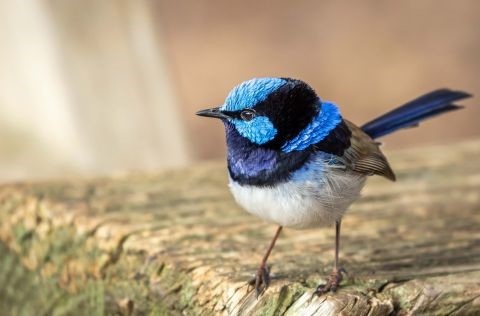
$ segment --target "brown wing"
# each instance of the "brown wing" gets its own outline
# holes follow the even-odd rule
[[[396,177],[389,164],[386,158],[380,150],[379,145],[371,137],[366,134],[358,127],[352,123],[346,120],[344,120],[346,124],[352,133],[350,146],[344,153],[343,158],[346,166],[351,170],[369,175],[380,175],[385,177],[395,182]]]

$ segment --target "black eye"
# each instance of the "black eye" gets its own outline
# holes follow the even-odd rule
[[[246,110],[241,111],[240,116],[244,121],[251,121],[256,116],[256,112],[254,110],[248,109],[244,109]]]

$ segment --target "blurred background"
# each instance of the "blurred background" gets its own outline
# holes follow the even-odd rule
[[[162,1],[144,0],[92,1],[16,1],[0,0],[0,181],[100,175],[135,170],[149,171],[182,166],[208,159],[224,159],[224,130],[220,123],[194,116],[195,110],[221,104],[230,89],[238,83],[253,77],[280,76],[300,78],[312,85],[323,99],[334,101],[341,106],[344,115],[359,125],[391,108],[436,88],[447,87],[465,90],[480,96],[480,2],[475,0],[449,1],[424,0],[392,1],[235,1]],[[466,109],[426,123],[420,129],[401,132],[386,139],[387,149],[456,142],[480,136],[480,100],[465,101]]]

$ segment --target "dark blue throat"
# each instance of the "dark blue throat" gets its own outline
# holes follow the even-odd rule
[[[296,171],[306,163],[312,152],[312,150],[295,151],[286,153],[252,143],[240,135],[231,123],[225,122],[227,145],[228,150],[227,157],[229,174],[233,180],[243,185],[268,186],[272,186],[289,180],[292,172]]]

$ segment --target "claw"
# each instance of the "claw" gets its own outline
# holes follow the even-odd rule
[[[254,286],[255,288],[257,298],[267,289],[270,283],[270,267],[266,266],[264,267],[260,267],[257,272],[255,276],[255,277],[250,280],[249,280],[248,284]]]
[[[336,292],[339,286],[339,285],[343,279],[343,274],[348,275],[346,271],[343,267],[342,267],[337,270],[332,271],[332,272],[328,278],[326,283],[318,286],[315,291],[314,294],[320,296],[330,291],[334,293]]]

